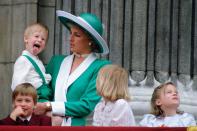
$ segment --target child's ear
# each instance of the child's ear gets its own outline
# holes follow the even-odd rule
[[[13,102],[12,106],[13,110],[15,108],[15,104]]]
[[[157,98],[156,102],[155,102],[157,106],[160,106],[162,104],[159,98],[158,100]]]
[[[24,36],[24,43],[27,43],[27,38],[28,37]]]

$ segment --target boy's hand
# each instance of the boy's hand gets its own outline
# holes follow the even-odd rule
[[[11,112],[10,117],[12,119],[15,121],[16,121],[16,118],[20,116],[23,116],[25,113],[21,106],[16,106],[18,107],[14,108],[15,109]]]

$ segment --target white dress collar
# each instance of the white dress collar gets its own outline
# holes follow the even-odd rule
[[[72,64],[74,57],[74,55],[71,55],[65,58],[62,63],[60,67],[59,73],[57,77],[55,89],[55,101],[67,101],[66,99],[66,95],[68,87],[78,78],[79,78],[82,73],[86,71],[86,70],[96,59],[97,58],[95,54],[91,53],[75,70],[70,74],[70,72]]]

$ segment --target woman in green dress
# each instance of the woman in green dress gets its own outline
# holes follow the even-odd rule
[[[65,27],[69,29],[70,33],[70,50],[72,54],[68,56],[56,56],[52,57],[52,58],[47,66],[47,73],[51,73],[52,79],[50,85],[50,89],[53,93],[50,102],[41,103],[37,104],[37,108],[36,113],[38,114],[43,113],[47,111],[51,111],[53,120],[52,123],[57,123],[53,125],[72,126],[83,126],[87,123],[85,119],[94,109],[96,104],[99,102],[100,98],[96,91],[96,80],[98,72],[103,66],[110,63],[109,61],[99,59],[96,54],[106,55],[109,51],[108,47],[105,41],[101,36],[103,31],[102,23],[94,14],[84,13],[78,16],[75,16],[69,13],[60,10],[56,12],[60,21]]]

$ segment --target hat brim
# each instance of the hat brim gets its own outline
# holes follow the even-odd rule
[[[91,36],[95,43],[96,44],[98,45],[99,49],[99,53],[105,55],[109,53],[109,50],[107,45],[105,41],[97,31],[89,25],[86,21],[79,17],[73,15],[67,12],[59,10],[56,11],[58,17],[62,24],[64,24],[70,31],[70,26],[68,25],[72,23],[75,24],[80,27],[84,30]]]

